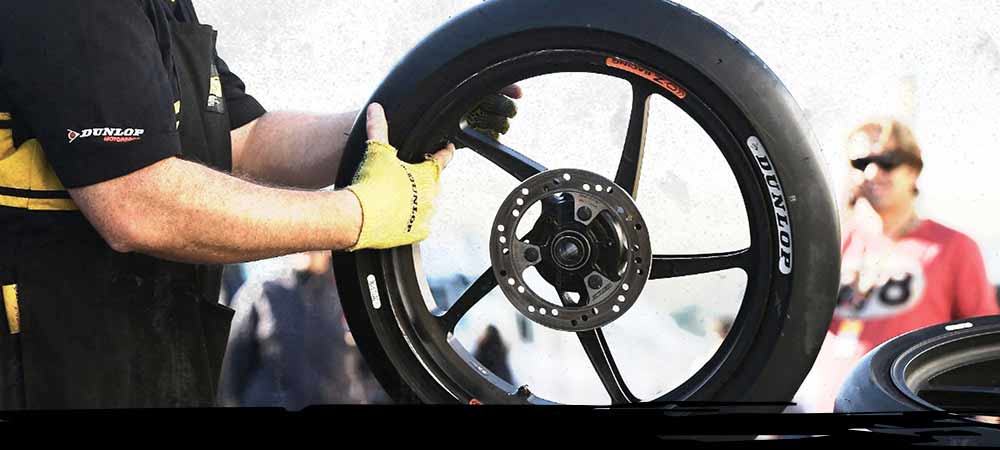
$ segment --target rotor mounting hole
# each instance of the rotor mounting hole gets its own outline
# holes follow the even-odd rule
[[[522,188],[521,193],[522,195],[527,196],[529,194],[529,190],[526,188]]]
[[[618,305],[613,305],[612,307],[612,311],[616,313],[620,312],[621,309],[620,308]]]
[[[523,198],[517,198],[516,200],[516,204],[519,206],[523,206],[524,205],[524,201]]]
[[[568,181],[571,180],[571,175],[567,173],[564,173],[563,175],[563,179]]]
[[[527,309],[530,313],[534,313],[535,311],[535,307],[533,305],[529,305],[527,308]]]
[[[553,316],[557,316],[559,315],[559,311],[556,309],[552,309],[551,312]]]
[[[505,244],[507,241],[506,237],[502,236],[499,237],[499,242]]]
[[[545,308],[541,308],[540,307],[539,312],[541,315],[545,315],[547,314],[547,310]]]
[[[508,278],[507,283],[512,286],[515,285],[516,281],[514,278]]]
[[[517,291],[522,294],[526,293],[525,292],[525,290],[524,286],[518,286]]]
[[[507,276],[507,272],[505,270],[501,270],[500,272],[500,276],[502,277],[506,277]]]
[[[634,260],[636,264],[642,264],[643,259],[640,257],[636,257]]]
[[[602,185],[596,185],[595,188],[596,191],[599,192],[603,192],[603,190],[604,190]]]
[[[519,210],[515,209],[513,210],[512,211],[512,215],[515,217],[519,217],[520,215],[520,214]]]
[[[504,225],[501,224],[497,226],[497,231],[502,232],[506,231]]]
[[[618,295],[617,298],[618,301],[621,302],[625,302],[626,299],[624,295]]]
[[[634,226],[635,230],[640,231],[641,231],[643,227],[642,224],[638,223],[637,222]]]
[[[589,191],[591,190],[591,186],[588,184],[583,184],[582,188],[583,188],[584,191]]]
[[[581,318],[584,321],[588,321],[588,316],[586,315],[582,315]]]
[[[507,255],[505,254],[509,254],[509,248],[506,248],[506,247],[502,249],[502,254]]]
[[[592,309],[592,311],[595,316],[599,314],[599,312],[598,307],[597,309],[596,307]]]

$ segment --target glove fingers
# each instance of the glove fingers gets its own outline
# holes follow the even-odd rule
[[[515,117],[517,113],[516,103],[505,95],[497,94],[493,94],[483,99],[477,107],[487,112],[499,115],[504,117],[511,118]]]
[[[470,119],[469,125],[477,129],[483,130],[487,132],[492,131],[500,134],[504,134],[509,130],[510,124],[509,119],[503,116],[491,114],[484,114]]]

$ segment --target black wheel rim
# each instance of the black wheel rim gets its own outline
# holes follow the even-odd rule
[[[709,399],[719,383],[738,371],[753,339],[759,331],[766,303],[773,294],[777,258],[774,249],[776,222],[767,189],[754,160],[739,136],[755,136],[749,122],[713,84],[682,62],[656,50],[613,36],[603,36],[600,41],[624,47],[602,50],[591,48],[565,48],[555,42],[573,41],[559,31],[549,36],[535,35],[533,48],[507,57],[459,83],[425,112],[421,120],[408,132],[406,142],[399,146],[401,156],[413,158],[439,146],[443,139],[461,142],[502,168],[521,181],[543,170],[541,165],[475,131],[459,128],[459,118],[480,98],[511,83],[539,75],[563,72],[590,72],[626,79],[633,88],[633,102],[629,130],[614,183],[632,193],[639,175],[634,165],[641,162],[642,142],[649,96],[658,92],[688,114],[719,147],[739,185],[749,223],[750,247],[727,252],[697,255],[654,255],[650,279],[674,277],[740,267],[747,275],[747,285],[732,329],[718,350],[701,369],[681,385],[655,399],[641,399],[669,404],[680,400]],[[420,268],[419,247],[413,246],[374,254],[384,274],[393,318],[376,327],[381,333],[402,333],[408,345],[385,349],[391,360],[398,353],[410,353],[443,390],[443,396],[417,392],[427,402],[550,403],[502,380],[483,368],[449,333],[461,318],[486,293],[498,285],[490,267],[484,267],[481,276],[469,286],[449,310],[432,312],[427,307],[430,290]],[[628,389],[616,365],[606,339],[599,330],[577,334],[613,404],[640,402]],[[705,381],[713,377],[717,384],[709,387]]]

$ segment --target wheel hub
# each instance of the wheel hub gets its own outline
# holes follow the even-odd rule
[[[526,180],[511,192],[500,207],[493,225],[490,250],[492,266],[502,291],[515,308],[530,319],[544,326],[565,331],[583,331],[607,325],[618,318],[635,303],[648,277],[651,264],[649,238],[640,213],[628,193],[600,175],[577,169],[559,169],[542,172]],[[541,278],[556,290],[558,298],[544,298],[525,281],[525,271],[534,266]],[[541,201],[542,212],[530,231],[519,237],[516,232],[525,213],[531,206]]]
[[[590,258],[590,247],[586,238],[579,233],[572,231],[565,231],[556,238],[552,247],[552,256],[559,268],[565,270],[574,270],[580,268]]]

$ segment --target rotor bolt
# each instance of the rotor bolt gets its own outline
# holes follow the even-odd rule
[[[524,250],[524,257],[528,262],[532,263],[537,262],[540,256],[538,249],[531,247]]]
[[[589,277],[587,282],[589,287],[592,289],[599,289],[603,285],[603,281],[599,275],[593,275]]]
[[[585,221],[589,220],[592,216],[592,212],[590,208],[586,206],[582,206],[577,210],[577,215],[579,219]]]

